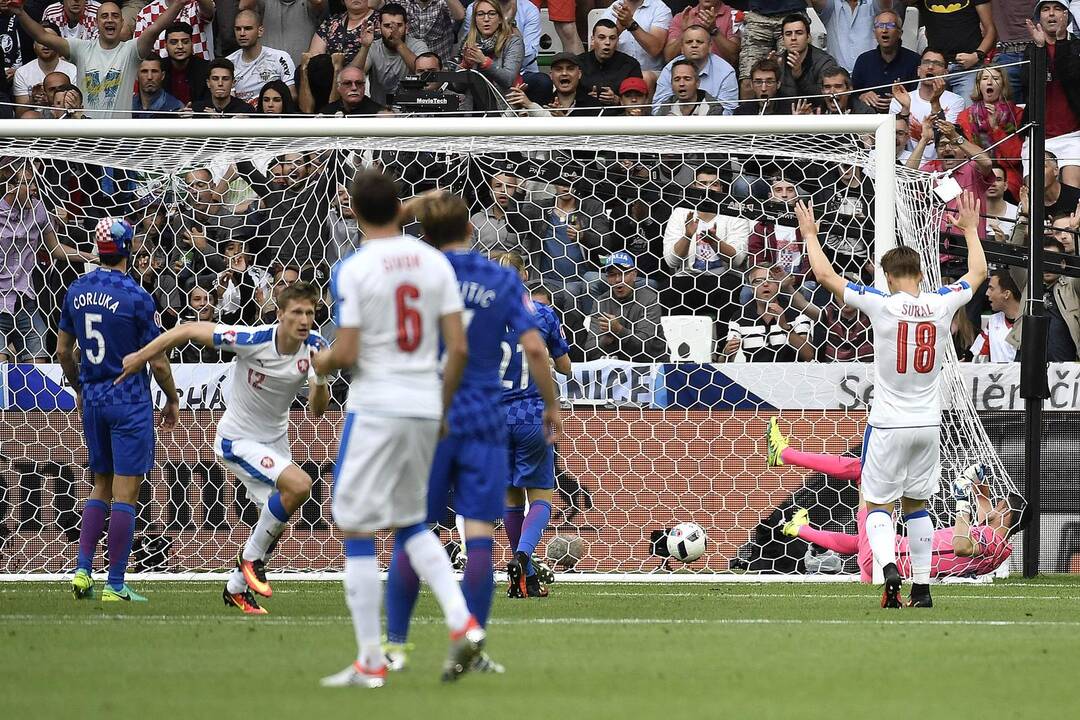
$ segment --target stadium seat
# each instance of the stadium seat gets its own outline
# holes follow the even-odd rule
[[[670,315],[661,317],[661,323],[672,362],[684,362],[707,363],[712,361],[713,341],[713,319],[708,316],[682,315]]]
[[[590,11],[587,18],[588,28],[588,37],[584,38],[586,46],[587,46],[591,49],[591,42],[592,31],[595,24],[603,15],[607,8],[598,8]]]
[[[538,54],[540,58],[549,57],[563,51],[560,37],[556,31],[553,23],[550,19],[547,7],[541,9],[541,33]]]

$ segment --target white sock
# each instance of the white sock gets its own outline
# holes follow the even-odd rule
[[[242,555],[243,559],[251,561],[267,559],[270,547],[280,537],[287,523],[277,518],[270,509],[270,505],[268,502],[262,509],[257,523],[244,547]]]
[[[239,568],[234,568],[229,577],[227,584],[227,591],[231,594],[237,594],[244,593],[248,588],[247,584],[242,572]]]
[[[459,584],[453,573],[449,558],[436,537],[431,531],[425,529],[409,538],[404,546],[412,566],[420,578],[430,586],[445,616],[447,625],[451,631],[459,631],[467,624],[469,616],[467,605]]]
[[[373,669],[381,667],[385,664],[382,652],[380,619],[381,603],[381,585],[378,564],[375,557],[371,556],[346,557],[344,586],[347,604],[351,614],[358,647],[358,660],[364,668]]]
[[[912,582],[916,584],[929,584],[931,571],[932,557],[932,545],[934,529],[932,519],[926,511],[922,511],[923,515],[913,518],[905,518],[911,564]]]
[[[464,553],[466,543],[465,528],[465,518],[459,514],[455,514],[455,525],[459,538],[459,545]]]
[[[896,560],[895,543],[896,543],[894,522],[891,514],[883,511],[871,511],[866,518],[865,525],[867,537],[874,559],[883,567],[891,563],[895,564]]]

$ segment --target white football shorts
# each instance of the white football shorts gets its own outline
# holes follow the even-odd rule
[[[289,439],[287,434],[272,443],[264,443],[248,440],[223,438],[219,435],[215,437],[215,451],[219,459],[242,483],[246,487],[247,496],[261,507],[265,505],[275,488],[278,477],[292,461]]]
[[[864,438],[861,477],[861,486],[864,499],[875,504],[887,504],[904,497],[916,500],[928,500],[939,490],[941,475],[940,450],[940,428],[936,426],[907,428],[880,428],[868,427]]]

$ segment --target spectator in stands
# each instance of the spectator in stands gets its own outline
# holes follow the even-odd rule
[[[777,61],[781,69],[779,96],[793,98],[821,94],[824,72],[838,65],[837,61],[829,54],[810,44],[810,24],[806,16],[800,13],[794,13],[783,18],[781,29],[784,48],[779,54]]]
[[[1080,186],[1080,58],[1080,37],[1068,38],[1069,12],[1061,0],[1041,0],[1035,4],[1039,24],[1028,22],[1029,32],[1035,45],[1047,47],[1048,81],[1046,85],[1045,130],[1045,148],[1059,158],[1063,183],[1073,186]],[[1022,156],[1027,158],[1027,141]],[[1030,49],[1024,58],[1030,60]],[[1025,177],[1027,171],[1025,158]]]
[[[914,146],[911,142],[908,118],[906,117],[896,116],[895,120],[896,124],[895,134],[896,146],[895,145],[897,163],[906,163]]]
[[[472,215],[470,221],[474,230],[474,249],[488,255],[511,252],[519,255],[524,258],[529,256],[530,244],[528,223],[520,209],[520,205],[523,198],[523,181],[516,171],[504,167],[500,168],[489,177],[488,186],[491,197],[491,204],[483,210]]]
[[[673,275],[669,292],[662,298],[664,307],[673,310],[680,308],[691,313],[719,314],[722,319],[729,316],[732,295],[741,283],[741,269],[745,263],[750,227],[749,221],[743,218],[722,214],[718,205],[725,195],[725,187],[714,167],[704,166],[696,170],[693,184],[686,194],[691,203],[696,201],[697,207],[675,207],[664,229],[663,259]]]
[[[696,5],[688,6],[680,13],[674,15],[668,32],[664,53],[665,60],[670,61],[682,52],[682,34],[684,29],[693,25],[700,25],[708,29],[711,38],[710,51],[724,59],[729,65],[736,67],[738,62],[741,39],[735,27],[735,11],[722,0],[700,0]]]
[[[873,269],[870,263],[870,248],[874,233],[874,185],[857,164],[833,166],[819,181],[821,189],[814,194],[813,200],[822,230],[821,237],[823,249],[839,272],[844,273],[873,275]]]
[[[300,268],[294,264],[276,265],[272,270],[272,277],[269,292],[264,292],[261,301],[261,311],[260,324],[270,324],[276,322],[277,312],[277,301],[283,290],[299,281],[300,275]]]
[[[545,197],[523,208],[527,216],[534,219],[534,235],[538,244],[530,258],[531,264],[536,267],[545,286],[553,292],[557,305],[564,309],[571,306],[584,292],[590,269],[597,267],[596,258],[604,239],[611,231],[611,222],[601,201],[590,195],[583,196],[580,190],[582,183],[581,168],[573,165],[563,165],[558,168],[559,175],[551,180],[552,197]]]
[[[800,278],[805,277],[810,271],[809,259],[805,251],[805,247],[799,228],[778,224],[767,219],[762,219],[755,224],[749,238],[747,251],[750,263],[771,268],[778,267],[786,274],[794,275]],[[799,197],[798,190],[794,183],[784,177],[776,177],[771,182],[769,201],[791,207]]]
[[[41,16],[42,26],[48,23],[57,26],[59,36],[68,39],[75,39],[92,40],[98,38],[98,29],[96,20],[99,4],[96,0],[62,0],[53,3],[45,8]]]
[[[892,0],[809,0],[825,27],[829,47],[838,64],[849,72],[853,72],[857,58],[863,53],[874,49],[874,31],[875,15],[892,6]]]
[[[299,109],[293,99],[288,87],[281,80],[272,80],[264,85],[258,96],[256,112],[261,115],[293,115],[299,113]]]
[[[524,53],[521,65],[522,78],[526,86],[526,93],[532,100],[544,104],[550,95],[551,83],[549,76],[540,71],[537,60],[540,49],[541,33],[541,18],[539,8],[528,0],[496,0],[501,4],[502,15],[511,20],[511,24],[520,35],[524,46]],[[465,21],[461,31],[464,36],[472,26],[472,15],[476,8],[476,3],[472,2],[465,10]]]
[[[164,113],[174,113],[185,107],[179,100],[165,92],[162,87],[164,76],[163,68],[166,62],[159,57],[155,56],[143,60],[140,64],[138,72],[138,90],[135,94],[132,103],[133,108],[132,119],[151,119],[168,117]]]
[[[51,117],[55,119],[80,119],[84,118],[83,107],[83,93],[76,85],[65,83],[59,86],[53,95]]]
[[[365,95],[365,77],[362,70],[351,66],[342,69],[337,78],[337,91],[341,98],[321,108],[320,114],[346,117],[354,115],[374,115],[386,109]]]
[[[814,351],[809,339],[812,326],[811,320],[791,307],[791,297],[780,292],[780,283],[771,277],[767,266],[756,265],[747,272],[747,281],[752,289],[752,298],[739,308],[738,314],[729,322],[720,342],[719,361],[780,362],[809,361],[813,359]]]
[[[960,96],[966,105],[971,96],[975,80],[975,73],[956,74],[968,70],[972,70],[985,63],[988,54],[994,50],[997,35],[994,24],[990,0],[973,0],[961,3],[943,3],[938,0],[920,0],[920,19],[926,30],[927,45],[942,52],[947,62],[948,73],[955,75],[946,79],[948,89]]]
[[[1005,65],[1013,101],[1020,105],[1025,103],[1026,66],[1015,64],[1024,61],[1024,52],[1031,40],[1026,23],[1034,17],[1035,0],[991,0],[993,18],[997,39],[993,60],[994,65]]]
[[[684,58],[674,61],[671,70],[671,81],[674,95],[660,100],[653,110],[653,114],[662,116],[667,115],[689,116],[716,115],[725,115],[723,106],[715,97],[700,89],[697,67],[693,62]]]
[[[20,67],[25,61],[22,36],[16,16],[9,3],[0,3],[0,61],[3,65],[3,75],[0,75],[0,84],[5,85],[5,90],[10,91],[10,84],[16,68]]]
[[[337,191],[337,201],[331,208],[324,223],[323,240],[326,247],[326,263],[332,267],[338,260],[346,257],[359,247],[360,235],[355,215],[352,209],[350,197],[347,188],[343,185],[339,185]]]
[[[361,36],[376,24],[378,20],[368,0],[344,0],[344,12],[326,17],[320,24],[310,39],[307,52],[311,57],[326,54],[342,53],[347,61],[351,61],[361,50]],[[373,28],[370,34],[374,35]]]
[[[185,23],[172,23],[165,32],[168,61],[165,70],[164,88],[172,95],[187,105],[207,98],[209,94],[208,79],[211,64],[205,59],[193,54],[192,27]]]
[[[972,97],[974,103],[959,115],[958,123],[964,136],[980,147],[995,145],[990,152],[993,158],[1007,172],[1007,189],[1010,196],[1018,198],[1022,177],[1022,166],[1020,159],[1024,141],[1017,131],[1022,125],[1022,109],[1011,102],[1011,89],[1004,70],[996,67],[984,67],[978,71]]]
[[[827,96],[820,105],[824,114],[872,114],[876,111],[870,106],[865,104],[859,97],[852,92],[852,86],[850,76],[847,70],[839,65],[825,70],[822,76],[822,85],[821,92]]]
[[[820,321],[825,327],[824,334],[818,354],[820,362],[872,362],[874,353],[872,325],[866,315],[850,304],[843,304],[838,307],[836,303],[829,303],[821,312]]]
[[[454,25],[466,19],[466,12],[461,0],[406,0],[403,4],[408,13],[410,32],[413,36],[423,41],[431,51],[437,55],[440,61],[445,64],[451,60],[454,43]],[[361,0],[350,0],[355,3]],[[559,24],[555,26],[559,32]]]
[[[122,41],[122,19],[120,7],[115,0],[107,0],[99,5],[97,15],[98,36],[95,40],[67,39],[47,32],[20,7],[18,11],[21,25],[35,41],[50,46],[59,54],[73,61],[76,67],[80,85],[84,90],[84,102],[92,117],[123,117],[130,113],[132,97],[130,89],[134,87],[139,61],[154,54],[153,41],[160,32],[170,25],[186,0],[172,0],[166,11],[155,20],[141,38]]]
[[[253,105],[262,86],[270,80],[279,79],[290,87],[295,96],[296,91],[294,85],[295,65],[289,54],[282,50],[264,46],[262,40],[265,31],[262,18],[255,10],[243,10],[236,14],[234,29],[239,49],[227,57],[234,66],[234,95],[244,102]]]
[[[585,341],[585,355],[588,360],[599,356],[634,362],[660,362],[667,351],[660,324],[662,311],[656,291],[646,285],[637,286],[638,274],[633,256],[624,250],[610,254],[604,261],[602,278],[590,284],[589,291],[594,307],[586,322],[588,331]]]
[[[0,200],[0,362],[48,362],[48,355],[44,344],[47,327],[40,311],[34,286],[34,277],[39,252],[46,252],[54,258],[66,262],[95,262],[96,258],[61,243],[58,239],[47,209],[37,194],[35,168],[28,163],[17,161],[17,165],[9,164],[0,169],[0,179],[4,193]]]
[[[1018,206],[1007,201],[1004,196],[1007,185],[1007,175],[1005,169],[996,161],[991,169],[995,177],[986,190],[986,203],[984,213],[988,230],[993,233],[995,242],[1009,242],[1019,210]]]
[[[888,111],[908,120],[909,129],[913,138],[921,137],[923,130],[923,120],[932,113],[936,116],[943,112],[946,119],[951,123],[956,122],[965,105],[964,101],[958,96],[946,89],[945,81],[940,77],[946,70],[946,59],[942,52],[932,48],[927,48],[922,52],[918,73],[920,80],[916,92],[910,94],[906,88],[899,84],[894,85],[892,89],[893,98]],[[936,150],[932,144],[926,148],[925,160],[936,157]]]
[[[993,313],[986,324],[986,328],[976,339],[970,350],[976,360],[997,363],[1015,361],[1016,348],[1007,343],[1006,339],[1012,327],[1022,314],[1021,293],[1009,271],[1005,269],[997,269],[989,273],[986,295]]]
[[[383,4],[379,13],[378,38],[365,29],[361,36],[361,49],[349,63],[353,67],[362,68],[369,84],[368,93],[372,100],[381,105],[388,105],[388,97],[396,94],[402,76],[414,72],[417,55],[429,52],[428,46],[421,40],[408,36],[408,21],[404,7],[394,1]]]
[[[497,0],[478,0],[470,6],[473,10],[472,23],[465,36],[462,47],[461,68],[474,69],[482,74],[504,93],[514,86],[520,84],[519,78],[525,53],[524,41],[511,24],[511,18],[505,14],[506,8]],[[557,58],[570,53],[560,53]]]
[[[261,299],[269,289],[271,281],[269,274],[263,269],[252,265],[252,258],[248,254],[244,243],[237,241],[229,241],[222,250],[226,260],[226,269],[218,275],[215,293],[220,299],[219,311],[222,322],[252,325],[259,323],[261,312]]]
[[[791,113],[791,106],[790,101],[777,99],[779,88],[780,67],[772,58],[763,58],[754,65],[750,72],[749,82],[752,89],[752,99],[757,102],[740,102],[733,114],[738,115],[785,115]]]
[[[619,89],[624,80],[631,77],[642,78],[641,66],[636,59],[627,54],[617,50],[618,32],[613,21],[601,18],[593,28],[589,51],[579,55],[582,72],[581,84],[593,99],[593,104],[609,106],[621,105]]]
[[[792,13],[804,12],[807,0],[748,0],[748,10],[745,14],[739,60],[738,74],[741,85],[741,97],[747,98],[752,97],[752,89],[750,85],[750,71],[758,61],[774,55],[781,47],[782,34],[781,30],[782,20]]]
[[[289,57],[294,67],[308,47],[327,10],[327,0],[294,0],[290,2],[283,0],[239,0],[239,11],[252,10],[260,13],[264,31],[264,44],[282,51]]]
[[[857,91],[863,91],[859,98],[877,112],[887,112],[892,98],[890,86],[915,80],[918,76],[920,59],[918,54],[902,46],[903,20],[901,13],[891,10],[884,10],[874,17],[874,35],[877,46],[859,55],[852,70],[852,86]]]
[[[181,222],[175,227],[176,245],[174,259],[179,258],[180,262],[176,270],[186,266],[194,275],[215,274],[224,269],[224,260],[213,248],[222,248],[226,242],[234,238],[243,240],[250,239],[255,233],[255,219],[226,203],[225,196],[228,186],[226,180],[215,178],[209,169],[198,169],[185,174],[185,202],[191,209],[191,216],[175,218]]]
[[[1078,352],[1080,345],[1080,278],[1067,277],[1045,269],[1039,291],[1045,305],[1049,323],[1047,335],[1047,361],[1052,362],[1073,362],[1079,359]],[[1022,314],[1016,321],[1005,340],[1009,345],[1018,349],[1021,341],[1023,320]],[[1026,273],[1018,269],[1013,273],[1019,287],[1023,288],[1021,307],[1026,303],[1028,292]],[[1063,253],[1065,249],[1057,239],[1047,237],[1043,245],[1045,251]],[[1051,268],[1052,264],[1048,263],[1045,268]]]
[[[43,85],[45,77],[51,73],[62,73],[70,83],[76,79],[76,67],[60,57],[52,47],[34,41],[33,47],[36,58],[16,69],[13,79],[13,93],[15,103],[22,105],[45,105],[47,100],[44,88],[40,87],[37,102],[32,102],[32,95],[35,88]],[[50,34],[59,35],[57,27],[50,23],[42,26],[44,31]]]
[[[672,90],[672,69],[675,63],[682,58],[693,62],[698,71],[700,89],[722,102],[726,114],[731,114],[738,105],[739,88],[735,70],[723,59],[709,51],[711,39],[706,28],[699,25],[687,27],[683,34],[682,54],[664,67],[657,80],[654,98],[661,103],[674,94]]]
[[[208,116],[239,115],[249,114],[253,112],[252,106],[233,95],[234,87],[234,71],[233,64],[228,58],[217,58],[211,62],[207,82],[209,92],[207,97],[192,103],[192,110],[197,114],[204,114]]]
[[[629,77],[620,84],[619,91],[619,97],[623,115],[632,116],[641,116],[650,114],[646,100],[648,88],[643,78]]]
[[[665,60],[664,53],[668,33],[672,20],[672,13],[668,6],[660,0],[618,0],[604,11],[602,17],[614,22],[619,35],[618,49],[638,60],[647,82],[654,81],[657,73],[662,69]]]
[[[506,98],[511,107],[525,110],[530,116],[548,116],[557,117],[580,116],[593,116],[601,114],[602,110],[596,107],[596,100],[588,94],[581,83],[582,73],[582,61],[579,55],[563,52],[555,55],[552,59],[550,67],[550,76],[555,89],[555,94],[551,103],[544,107],[531,99],[523,88],[517,87],[512,88]]]
[[[207,61],[214,59],[212,26],[216,11],[215,0],[187,0],[175,21],[185,23],[191,27],[192,54]],[[138,37],[145,33],[155,19],[165,12],[167,5],[166,0],[152,0],[139,11],[134,24],[134,36]],[[167,57],[167,31],[159,35],[154,44],[154,50],[161,57]]]
[[[205,289],[199,286],[195,286],[188,291],[186,306],[179,312],[178,322],[182,323],[191,322],[216,322],[216,315],[215,298]],[[221,351],[192,341],[188,342],[174,349],[170,358],[171,362],[192,363],[216,363],[222,360]]]
[[[1051,217],[1066,213],[1072,212],[1080,201],[1080,188],[1065,181],[1065,168],[1060,168],[1061,162],[1056,154],[1048,150],[1045,154],[1044,169],[1044,198],[1046,205],[1045,217]],[[1027,216],[1027,209],[1022,207],[1020,215]]]

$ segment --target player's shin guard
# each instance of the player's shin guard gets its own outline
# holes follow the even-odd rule
[[[896,564],[896,542],[894,521],[891,512],[884,510],[873,510],[867,514],[865,523],[867,539],[874,558],[882,567],[891,563]]]
[[[512,553],[517,551],[519,542],[520,542],[525,515],[525,508],[523,504],[520,506],[507,506],[504,512],[504,527],[509,543],[509,548]]]
[[[77,568],[84,570],[88,573],[92,572],[94,558],[98,544],[104,532],[108,510],[108,504],[98,499],[88,499],[84,507],[80,529]]]
[[[911,579],[914,584],[928,585],[930,581],[932,559],[933,523],[928,510],[922,509],[905,516],[909,546],[911,566]]]
[[[449,558],[435,535],[424,525],[419,524],[406,528],[399,528],[396,532],[397,541],[403,542],[405,550],[412,566],[423,581],[429,584],[444,614],[448,626],[452,632],[461,630],[468,624],[470,614],[460,587],[453,573]]]
[[[284,509],[279,493],[275,492],[269,499],[262,509],[257,523],[244,547],[242,555],[243,559],[248,561],[263,560],[267,555],[271,546],[276,542],[283,532],[290,516]]]
[[[375,555],[374,538],[349,538],[344,541],[344,549],[346,557],[344,585],[347,603],[352,618],[358,649],[358,661],[362,667],[371,669],[380,668],[385,664],[381,646],[380,619],[381,593],[378,564]]]
[[[550,520],[551,512],[551,506],[549,502],[542,500],[537,500],[530,503],[529,510],[525,518],[521,534],[521,538],[516,551],[522,553],[531,558],[545,531]],[[536,571],[530,558],[526,571],[526,576],[533,576]]]
[[[113,502],[108,525],[108,545],[109,559],[108,584],[118,590],[124,586],[127,566],[133,542],[136,510],[133,505],[121,502]]]
[[[470,538],[466,542],[468,558],[462,582],[462,588],[469,611],[482,626],[486,626],[493,600],[494,586],[493,559],[493,541],[491,537]]]
[[[391,643],[403,644],[407,642],[410,619],[420,591],[420,580],[407,555],[402,538],[399,534],[396,539],[389,568],[386,589],[387,640]]]

